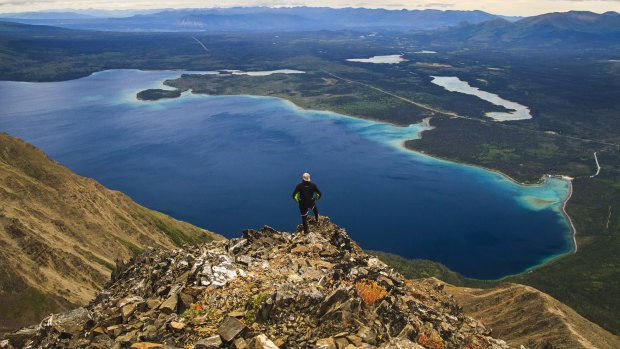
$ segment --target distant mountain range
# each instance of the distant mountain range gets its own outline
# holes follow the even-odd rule
[[[0,14],[0,17],[4,18],[5,17],[14,19],[29,20],[47,20],[52,19],[56,20],[73,19],[81,19],[94,18],[94,16],[89,15],[75,12],[61,11],[56,12],[32,12],[10,13],[4,13]]]
[[[441,35],[442,39],[458,41],[458,42],[487,43],[493,45],[524,43],[531,45],[580,45],[595,46],[599,44],[610,44],[620,45],[620,14],[616,12],[607,12],[603,14],[598,14],[590,12],[571,11],[564,13],[551,13],[537,16],[529,17],[513,22],[502,19],[496,19],[476,24],[466,23],[446,29]]]
[[[75,29],[128,31],[217,31],[222,32],[265,31],[306,31],[329,30],[355,30],[364,31],[387,30],[396,31],[419,30],[429,30],[457,25],[465,22],[475,24],[495,19],[515,20],[519,17],[503,17],[480,11],[401,10],[350,8],[339,9],[310,7],[275,8],[259,7],[242,8],[166,10],[154,13],[142,14],[121,18],[111,18],[95,17],[78,13],[54,12],[5,14],[0,15],[0,20],[12,21],[28,24],[49,25]]]
[[[516,48],[555,47],[559,48],[620,47],[620,14],[616,12],[596,13],[575,11],[547,14],[523,18],[505,18],[479,11],[466,11],[408,10],[396,11],[376,9],[359,9],[349,8],[341,9],[300,7],[292,8],[263,8],[258,7],[198,10],[169,10],[120,18],[103,18],[63,12],[12,14],[20,18],[0,18],[0,35],[13,36],[31,35],[36,32],[41,34],[70,29],[141,32],[174,31],[202,31],[211,33],[224,32],[283,32],[331,30],[347,30],[367,33],[377,31],[412,34],[422,41],[427,40],[431,44],[467,44],[501,48]],[[38,24],[38,26],[29,26],[23,24]],[[45,16],[56,17],[43,20]]]

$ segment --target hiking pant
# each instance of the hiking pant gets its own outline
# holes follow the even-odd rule
[[[314,202],[310,205],[307,203],[301,203],[300,201],[299,206],[300,212],[302,220],[304,231],[307,235],[309,233],[309,229],[307,220],[308,212],[310,209],[313,211],[314,215],[318,222],[319,214],[319,213],[315,203]]]

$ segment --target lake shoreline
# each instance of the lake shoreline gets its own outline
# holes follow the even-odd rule
[[[494,172],[503,178],[520,185],[535,185],[528,183],[521,183],[515,180],[511,177],[500,171],[487,168],[460,161],[450,160],[420,152],[405,145],[406,140],[419,138],[423,132],[427,131],[429,127],[432,127],[430,118],[425,118],[417,123],[406,125],[401,125],[374,118],[351,115],[325,110],[326,117],[332,117],[328,114],[333,114],[337,118],[345,117],[354,120],[367,120],[383,124],[382,128],[391,125],[396,128],[392,131],[396,137],[386,138],[388,140],[393,139],[389,143],[383,142],[381,138],[374,140],[380,143],[384,143],[390,147],[404,153],[414,154],[414,157],[419,157],[443,161],[451,166],[456,165],[455,168],[464,166],[482,170],[485,172]],[[297,109],[314,112],[319,110],[314,109],[307,105],[304,107],[298,105],[284,96],[266,96],[267,97],[283,101]],[[127,90],[123,91],[124,95],[145,106],[148,102],[140,101],[136,96],[135,92],[139,91],[144,88],[139,85],[132,90]],[[243,96],[260,99],[264,98],[265,96],[243,94],[245,95],[238,95],[231,94],[227,96]],[[190,89],[188,94],[183,93],[183,96],[189,97],[190,95],[201,96],[209,96],[209,94],[194,93]],[[162,107],[171,103],[175,99],[162,101]],[[563,229],[558,230],[558,234],[563,234]],[[183,71],[174,71],[173,73],[178,73],[182,74]],[[211,94],[211,96],[221,96],[216,94]],[[420,126],[426,126],[422,130]],[[498,177],[496,181],[502,181]],[[395,129],[402,129],[402,132]],[[560,201],[555,201],[556,205]],[[422,160],[426,162],[431,160]],[[542,180],[537,181],[540,184]],[[557,192],[563,194],[565,192]],[[557,208],[553,209],[557,212]],[[489,279],[493,279],[492,275]]]
[[[536,264],[527,268],[521,272],[507,275],[497,279],[480,279],[478,280],[497,281],[502,280],[510,277],[523,274],[545,265],[555,259],[577,252],[578,246],[576,237],[577,231],[571,218],[566,210],[566,206],[572,196],[573,190],[572,181],[570,177],[563,175],[544,174],[535,182],[522,182],[499,170],[479,165],[469,163],[456,159],[451,159],[425,153],[409,147],[404,144],[409,140],[402,140],[400,147],[404,150],[415,153],[419,156],[425,156],[446,162],[479,169],[497,174],[518,185],[523,186],[537,186],[543,184],[547,178],[559,178],[569,182],[569,192],[566,198],[562,201],[561,208],[561,212],[567,221],[567,225],[570,231],[570,235],[573,245],[570,251],[551,256]],[[190,92],[195,95],[216,96],[240,96],[256,98],[273,98],[280,99],[288,103],[295,108],[304,111],[313,111],[324,112],[341,115],[351,118],[383,123],[390,124],[397,127],[405,127],[422,124],[426,128],[422,130],[417,134],[421,139],[422,133],[433,130],[436,127],[431,124],[432,117],[423,118],[419,124],[400,125],[382,120],[366,117],[347,115],[328,110],[315,109],[302,107],[285,97],[277,96],[268,96],[241,94],[237,95],[225,95],[195,94],[191,90]]]
[[[419,156],[427,156],[434,159],[469,167],[480,169],[497,174],[514,183],[521,186],[536,186],[541,185],[545,182],[546,178],[560,178],[569,182],[569,192],[567,196],[561,203],[561,214],[565,217],[567,225],[570,231],[570,235],[573,245],[570,251],[551,256],[537,264],[527,268],[519,273],[507,275],[497,279],[488,279],[491,280],[501,280],[513,276],[523,274],[545,265],[549,262],[556,259],[567,255],[576,253],[578,249],[578,245],[576,237],[577,232],[572,219],[566,211],[566,207],[569,201],[572,196],[573,190],[572,182],[568,176],[560,175],[543,174],[536,182],[530,182],[520,181],[499,170],[480,165],[473,164],[457,159],[452,159],[426,153],[407,146],[406,141],[414,141],[417,139],[410,139],[401,141],[400,147],[404,150],[415,153]],[[418,133],[418,137],[422,138],[422,134],[435,128],[431,123],[432,117],[423,118],[421,122],[417,124],[401,125],[386,121],[368,117],[348,115],[328,110],[316,109],[303,107],[297,104],[285,96],[267,96],[244,94],[239,94],[235,95],[231,94],[222,95],[212,94],[197,94],[190,90],[189,92],[195,95],[216,96],[231,96],[260,97],[277,98],[285,101],[297,109],[305,111],[315,111],[331,113],[345,116],[350,118],[361,119],[376,122],[390,124],[397,127],[408,127],[414,125],[421,125],[425,128]]]

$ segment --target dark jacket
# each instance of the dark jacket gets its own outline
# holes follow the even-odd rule
[[[302,205],[306,207],[311,207],[314,205],[314,201],[319,199],[322,194],[317,185],[311,182],[307,181],[303,181],[296,186],[294,191],[292,195],[294,199]],[[316,192],[316,198],[314,195]]]

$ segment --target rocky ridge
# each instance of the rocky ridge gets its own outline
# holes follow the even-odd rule
[[[323,217],[320,221],[311,223],[309,234],[280,232],[265,226],[261,231],[246,230],[240,238],[171,250],[149,249],[117,268],[105,289],[86,307],[47,317],[37,326],[23,329],[7,336],[0,348],[24,347],[29,348],[232,348],[236,349],[313,348],[321,349],[390,348],[471,348],[509,349],[505,342],[490,337],[488,329],[480,322],[463,315],[454,300],[443,291],[443,284],[430,280],[414,282],[407,280],[379,260],[364,253],[344,230]]]

